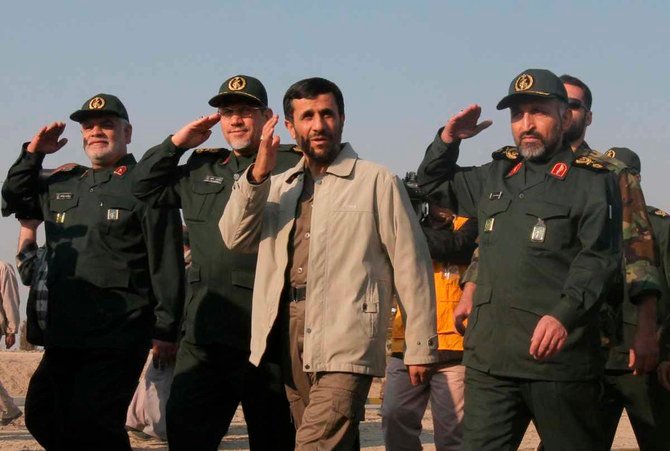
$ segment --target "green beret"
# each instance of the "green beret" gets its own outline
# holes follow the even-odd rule
[[[635,152],[628,148],[622,147],[614,147],[605,152],[605,155],[611,158],[618,160],[623,163],[638,174],[641,173],[641,162],[639,156]]]

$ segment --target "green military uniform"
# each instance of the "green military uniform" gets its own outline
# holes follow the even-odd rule
[[[19,217],[44,220],[48,255],[48,316],[44,338],[45,354],[31,382],[26,402],[26,421],[31,432],[47,449],[104,449],[130,449],[124,428],[125,414],[153,338],[176,342],[183,303],[183,262],[181,244],[181,222],[177,210],[153,209],[136,199],[130,192],[130,176],[135,166],[134,156],[127,154],[110,167],[96,170],[73,164],[56,169],[46,180],[39,178],[44,154],[27,152],[25,145],[19,158],[10,169],[1,192],[6,203],[3,215],[15,214]],[[78,121],[86,117],[87,105],[115,107],[91,112],[127,118],[127,113],[116,97],[99,93],[72,116]]]
[[[480,231],[478,285],[465,339],[466,388],[465,421],[466,449],[510,449],[518,445],[531,418],[535,421],[547,449],[602,449],[596,402],[603,365],[598,324],[598,306],[620,264],[620,204],[616,182],[605,168],[575,156],[567,145],[545,160],[524,161],[514,148],[503,148],[493,154],[493,161],[481,167],[461,168],[456,164],[459,142],[445,145],[438,135],[428,149],[418,173],[419,184],[425,191],[453,201],[457,215],[478,217]],[[569,333],[564,349],[543,361],[537,361],[529,354],[530,340],[538,320],[546,314],[559,320]],[[535,89],[542,91],[545,71],[530,70],[516,78],[517,82],[529,71],[536,83]],[[551,74],[554,97],[565,99],[565,91],[558,78]],[[510,96],[519,83],[513,81]]]
[[[252,294],[256,261],[256,254],[242,254],[228,250],[222,240],[218,224],[230,196],[234,183],[255,160],[255,154],[245,157],[225,149],[195,149],[183,166],[178,163],[186,150],[177,148],[168,137],[163,143],[147,151],[134,174],[133,193],[154,206],[181,208],[189,231],[192,264],[188,272],[189,296],[186,305],[182,330],[183,336],[178,353],[174,380],[167,408],[168,434],[171,449],[215,449],[227,431],[238,404],[242,401],[252,449],[292,448],[294,432],[277,366],[265,362],[257,369],[248,362],[250,341]],[[265,90],[257,79],[246,76],[235,76],[223,83],[219,94],[210,101],[211,106],[218,106],[231,95],[245,95],[265,106],[267,102]],[[282,172],[296,164],[303,155],[292,146],[282,145],[278,153],[275,173]]]

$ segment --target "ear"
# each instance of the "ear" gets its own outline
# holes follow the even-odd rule
[[[296,132],[294,126],[290,120],[285,119],[284,123],[291,136],[294,141],[296,140]]]
[[[273,110],[270,108],[268,108],[263,111],[263,117],[264,117],[266,121],[273,117]]]
[[[132,133],[132,125],[128,123],[125,127],[124,129],[125,141],[126,145],[131,143]]]
[[[566,108],[563,114],[562,119],[562,132],[565,133],[570,127],[572,120],[572,112],[570,108]]]
[[[592,121],[592,112],[589,110],[586,114],[586,125],[589,126],[591,125]]]

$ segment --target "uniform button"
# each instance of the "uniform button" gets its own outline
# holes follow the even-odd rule
[[[234,180],[238,180],[240,177],[240,175],[236,173],[236,174],[233,175]]]
[[[304,273],[303,272],[303,268],[302,267],[298,267],[300,268],[297,268],[297,272],[300,274]]]
[[[306,232],[305,234],[305,238],[307,239],[311,238],[309,237],[311,236],[309,232]]]
[[[308,364],[307,364],[303,367],[307,370],[311,369],[310,368],[310,365]]]
[[[427,346],[432,346],[433,344],[433,340],[431,339],[429,339],[427,343],[429,345]]]
[[[311,328],[307,328],[306,330],[306,334],[307,332],[308,334],[311,333]]]
[[[317,180],[316,183],[316,184],[320,185],[322,182],[321,180]]]
[[[518,197],[521,199],[523,199],[525,197],[524,193],[520,193]]]
[[[417,341],[417,345],[421,345],[421,341]]]
[[[94,190],[94,188],[90,188],[89,191],[89,192],[93,192]]]
[[[367,303],[363,303],[362,307],[363,309],[363,311],[367,311]]]
[[[100,206],[103,207],[103,202],[100,202]]]

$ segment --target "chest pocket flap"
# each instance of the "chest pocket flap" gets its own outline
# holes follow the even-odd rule
[[[51,194],[49,198],[49,207],[51,212],[55,212],[59,213],[67,211],[77,206],[78,204],[78,196],[76,193],[66,192],[56,192]]]
[[[525,212],[528,214],[544,220],[553,218],[566,217],[569,215],[570,210],[570,206],[547,202],[528,202]]]
[[[102,206],[109,209],[120,209],[125,210],[132,211],[137,201],[133,198],[129,196],[115,195],[104,194],[99,196],[100,199],[103,204]]]
[[[221,191],[224,187],[225,181],[222,176],[208,175],[204,176],[203,180],[193,181],[191,187],[192,185],[192,191],[197,194],[208,194],[217,193]]]
[[[510,204],[510,199],[504,199],[494,200],[492,201],[487,199],[479,203],[481,204],[482,211],[487,217],[491,217],[496,215],[507,210]]]

